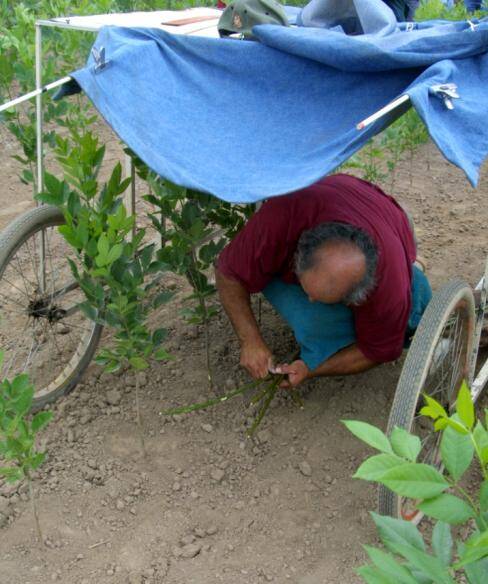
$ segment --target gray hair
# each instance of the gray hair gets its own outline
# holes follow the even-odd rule
[[[323,223],[303,232],[300,236],[295,254],[295,272],[299,275],[305,271],[314,268],[317,262],[317,256],[315,252],[326,244],[334,242],[338,242],[350,244],[358,248],[364,255],[366,262],[366,272],[361,281],[350,290],[342,300],[346,304],[357,305],[363,303],[376,284],[376,271],[378,260],[378,254],[376,246],[373,240],[366,232],[359,228],[348,224],[336,222]]]

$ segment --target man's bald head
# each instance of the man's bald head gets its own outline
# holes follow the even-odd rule
[[[351,225],[339,223],[324,223],[302,233],[297,248],[295,259],[295,269],[301,285],[311,301],[320,301],[326,303],[342,302],[346,304],[360,304],[365,300],[374,286],[377,261],[377,251],[374,242],[364,231]]]

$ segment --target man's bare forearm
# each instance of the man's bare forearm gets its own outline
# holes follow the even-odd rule
[[[365,356],[356,345],[352,345],[341,350],[325,361],[310,373],[308,377],[331,376],[348,375],[362,372],[372,368],[378,364]]]
[[[216,283],[221,302],[240,341],[241,345],[250,343],[263,342],[261,334],[253,312],[251,307],[250,294],[239,281],[227,277],[215,267]]]

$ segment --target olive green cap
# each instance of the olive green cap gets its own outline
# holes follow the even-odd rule
[[[218,25],[219,35],[223,37],[236,33],[240,33],[244,39],[251,39],[255,38],[252,34],[252,29],[255,25],[262,24],[276,24],[285,26],[289,26],[288,18],[282,5],[275,0],[235,0],[226,7],[219,20]]]

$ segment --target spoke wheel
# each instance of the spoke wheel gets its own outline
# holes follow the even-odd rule
[[[453,409],[462,380],[469,378],[469,367],[474,331],[475,313],[473,292],[467,284],[457,279],[447,284],[434,295],[425,312],[417,330],[405,361],[397,387],[388,423],[387,431],[389,435],[396,425],[420,437],[422,444],[422,448],[417,461],[441,467],[439,451],[441,433],[434,432],[432,421],[418,414],[424,403],[423,394],[427,394],[441,403],[448,411]],[[418,523],[423,515],[415,506],[415,502],[398,496],[380,484],[379,491],[379,512],[383,515],[387,515]]]
[[[28,373],[35,388],[34,409],[39,409],[49,402],[73,389],[93,356],[101,333],[101,327],[86,318],[77,307],[84,298],[71,273],[67,258],[74,255],[72,250],[58,231],[58,226],[64,223],[63,214],[52,206],[42,206],[25,213],[8,226],[0,236],[0,347],[5,352],[1,375],[10,378],[20,373]]]

